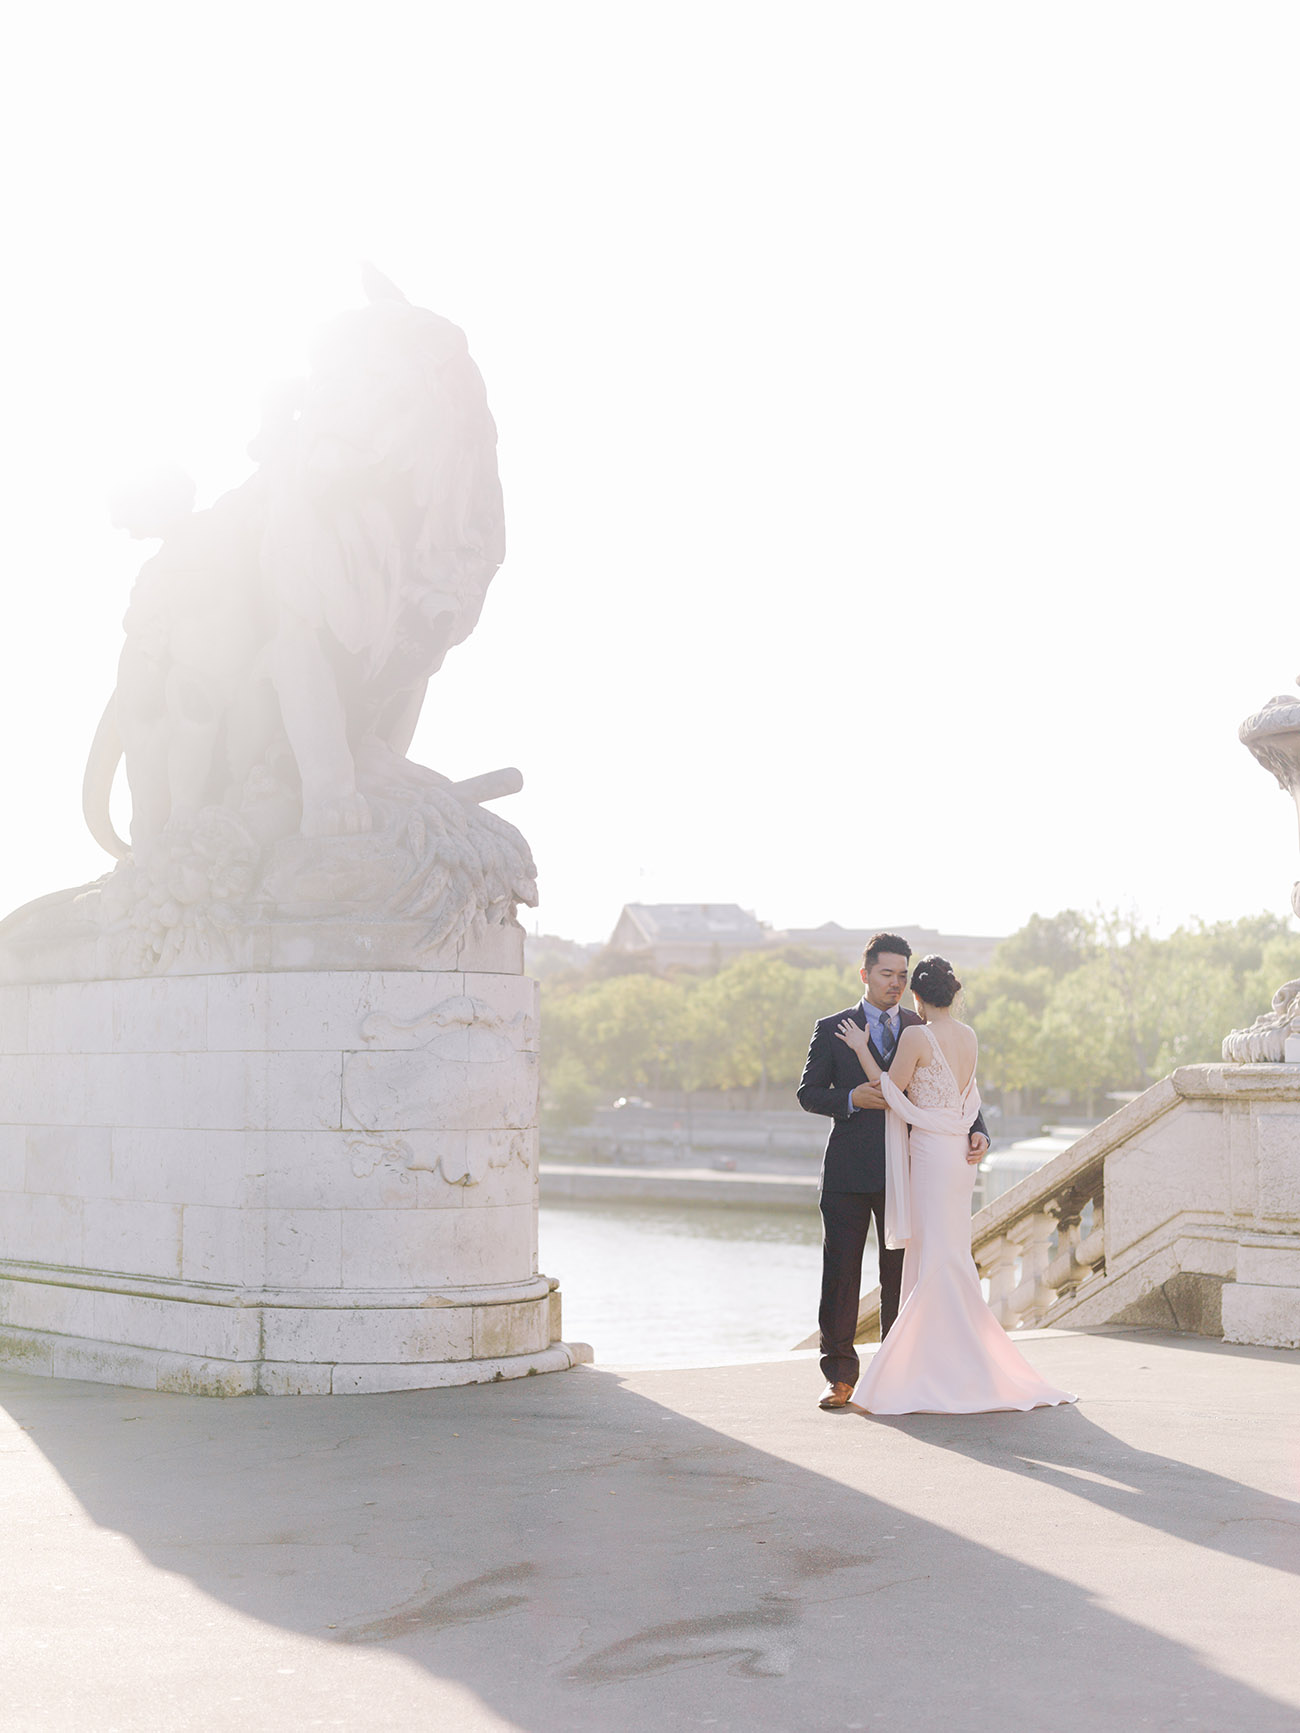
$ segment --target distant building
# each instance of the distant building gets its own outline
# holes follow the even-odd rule
[[[885,923],[857,929],[846,929],[833,921],[813,929],[791,929],[771,933],[770,942],[804,947],[829,952],[842,964],[859,966],[867,941],[879,931],[891,932],[909,941],[914,959],[931,953],[946,957],[958,973],[988,966],[998,945],[1002,942],[999,936],[952,935],[906,923]]]
[[[906,923],[887,923],[848,930],[832,920],[816,928],[775,930],[760,922],[753,913],[733,904],[626,904],[605,949],[638,960],[656,969],[674,965],[711,970],[746,952],[790,945],[826,953],[842,965],[858,967],[867,940],[877,931],[891,931],[907,939],[915,957],[935,953],[945,956],[958,971],[987,967],[1001,939],[997,936],[952,935]]]
[[[770,934],[751,912],[732,904],[695,904],[625,904],[606,949],[642,959],[657,969],[675,965],[703,969],[715,968],[746,952],[765,948]]]

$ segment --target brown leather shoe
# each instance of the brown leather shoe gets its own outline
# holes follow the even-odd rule
[[[846,1382],[828,1383],[819,1403],[820,1408],[827,1411],[844,1409],[852,1398],[854,1386]]]

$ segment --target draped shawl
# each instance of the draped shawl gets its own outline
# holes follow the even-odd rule
[[[891,1080],[887,1072],[883,1072],[879,1083],[889,1108],[886,1118],[886,1165],[885,1242],[888,1249],[904,1249],[911,1236],[910,1160],[909,1127],[925,1132],[966,1139],[971,1124],[979,1111],[981,1098],[973,1075],[957,1107],[924,1107],[914,1104]]]

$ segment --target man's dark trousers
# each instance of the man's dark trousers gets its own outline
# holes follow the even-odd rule
[[[816,1023],[797,1098],[805,1110],[833,1119],[824,1157],[820,1203],[823,1225],[823,1277],[819,1319],[823,1372],[829,1382],[857,1383],[860,1363],[854,1345],[861,1289],[862,1260],[871,1220],[875,1218],[879,1260],[882,1340],[898,1314],[904,1252],[884,1248],[885,1172],[885,1111],[876,1108],[850,1112],[849,1096],[867,1078],[854,1051],[835,1033],[842,1019],[849,1018],[865,1029],[867,1020],[860,1004]],[[922,1021],[915,1013],[899,1010],[899,1032]],[[872,1042],[871,1050],[882,1070],[890,1069]],[[975,1120],[971,1129],[985,1134],[982,1117]]]
[[[882,1340],[895,1320],[899,1307],[904,1251],[885,1248],[884,1223],[884,1190],[873,1192],[823,1192],[819,1201],[823,1224],[823,1268],[819,1321],[822,1371],[828,1382],[856,1385],[861,1367],[854,1343],[860,1304],[863,1258],[871,1221],[875,1218],[881,1295],[880,1328]]]

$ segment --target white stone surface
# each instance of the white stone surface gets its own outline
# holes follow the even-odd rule
[[[1227,1164],[1223,1161],[1223,1131],[1220,1113],[1198,1106],[1180,1114],[1175,1123],[1163,1118],[1108,1157],[1106,1175],[1106,1218],[1107,1246],[1129,1246],[1185,1212],[1225,1212],[1230,1208]],[[1171,1184],[1171,1171],[1176,1171],[1177,1181]]]
[[[1237,1282],[1266,1286],[1295,1288],[1300,1293],[1300,1243],[1290,1242],[1276,1243],[1258,1239],[1242,1241],[1237,1248],[1236,1273]]]
[[[1277,1287],[1238,1282],[1225,1286],[1223,1296],[1223,1339],[1228,1342],[1280,1348],[1300,1348],[1300,1286]]]
[[[373,1390],[467,1381],[573,1364],[580,1350],[552,1343],[559,1299],[537,1273],[536,984],[526,978],[456,970],[184,977],[0,989],[0,1021],[10,1050],[0,1055],[0,1359],[50,1373],[217,1393]]]
[[[1300,1346],[1300,1068],[1264,1062],[1182,1067],[1057,1159],[1061,1166],[1104,1159],[1105,1270],[1051,1310],[1050,1322],[1085,1327],[1141,1317],[1154,1321],[1163,1291],[1173,1309],[1213,1318],[1221,1285],[1222,1329],[1225,1340],[1269,1346]],[[1026,1183],[1029,1188],[1050,1183],[1046,1169]],[[1189,1302],[1189,1278],[1201,1300]]]

